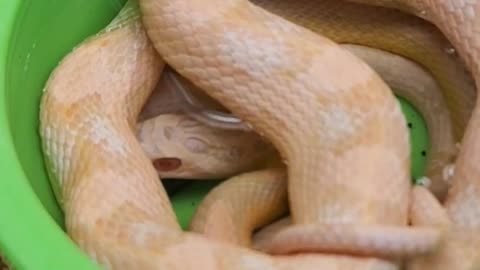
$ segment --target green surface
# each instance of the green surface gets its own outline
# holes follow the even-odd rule
[[[221,181],[195,181],[195,182],[187,186],[181,190],[175,193],[171,198],[172,205],[175,212],[177,216],[177,219],[180,225],[184,230],[188,228],[191,218],[199,204],[206,194]]]
[[[61,58],[86,37],[95,33],[106,25],[117,14],[125,0],[2,0],[0,4],[0,168],[2,174],[0,181],[0,249],[16,269],[37,270],[89,270],[98,269],[73,243],[63,231],[63,216],[55,200],[45,173],[38,134],[38,104],[42,89],[49,74]],[[205,194],[214,186],[216,182],[200,182],[178,192],[173,199],[173,204],[182,227],[187,227],[192,214]],[[418,178],[422,173],[425,157],[415,155],[427,146],[425,129],[418,114],[407,105],[403,104],[404,113],[413,117],[415,138],[412,142],[414,150],[413,167],[414,176]]]
[[[424,175],[430,145],[429,144],[429,137],[427,127],[425,123],[424,119],[418,111],[408,102],[404,98],[398,97],[403,112],[406,118],[407,122],[409,126],[410,134],[411,156],[411,173],[412,177],[415,182]]]
[[[98,269],[69,239],[62,229],[62,215],[54,198],[47,179],[40,150],[40,143],[37,131],[38,127],[38,104],[43,86],[51,70],[65,54],[86,37],[96,32],[107,24],[122,7],[124,0],[70,0],[66,1],[52,0],[5,0],[0,2],[0,169],[2,173],[0,184],[0,248],[8,259],[17,269],[37,270],[52,270],[59,269],[80,270]]]

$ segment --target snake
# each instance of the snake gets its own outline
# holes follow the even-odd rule
[[[447,188],[445,181],[445,171],[454,160],[456,151],[455,145],[461,141],[466,123],[473,108],[473,101],[475,97],[475,88],[471,78],[465,69],[454,55],[445,52],[451,46],[439,31],[424,22],[400,13],[385,9],[378,9],[356,4],[333,1],[322,1],[314,6],[304,0],[292,6],[289,1],[277,1],[273,5],[271,1],[254,1],[269,10],[273,10],[299,24],[314,30],[338,42],[354,43],[371,48],[352,47],[348,44],[341,44],[371,65],[378,63],[385,63],[390,60],[378,60],[387,57],[388,51],[401,55],[422,64],[435,78],[446,98],[447,106],[452,113],[454,128],[448,126],[451,121],[439,116],[446,112],[439,109],[445,107],[438,97],[423,96],[423,101],[416,97],[421,91],[425,93],[434,93],[434,91],[424,91],[424,87],[432,88],[413,78],[410,74],[422,74],[418,67],[409,67],[404,63],[399,63],[398,57],[389,61],[395,61],[396,68],[415,69],[415,72],[404,73],[410,76],[411,84],[405,85],[406,81],[394,80],[401,77],[402,72],[397,72],[394,77],[389,75],[394,68],[375,66],[375,70],[381,74],[400,96],[405,97],[417,107],[421,109],[421,114],[426,118],[432,141],[432,148],[428,158],[426,175],[432,180],[431,190],[440,198],[444,198]],[[371,28],[372,21],[385,26],[372,33]],[[362,14],[372,14],[376,14],[375,20],[368,19]],[[388,50],[374,54],[372,47]],[[414,89],[411,93],[405,89]],[[161,108],[166,106],[156,106]]]
[[[250,269],[254,268],[289,269],[396,269],[396,264],[376,256],[375,245],[380,243],[385,247],[382,251],[394,256],[431,251],[439,246],[438,228],[429,226],[408,228],[407,224],[411,185],[408,175],[408,134],[400,109],[390,89],[368,65],[330,40],[246,1],[236,0],[221,1],[209,0],[183,1],[141,0],[142,20],[115,21],[102,33],[88,40],[63,59],[48,80],[42,100],[40,130],[47,162],[58,184],[54,190],[65,211],[67,231],[83,250],[99,263],[109,269],[191,269],[200,267],[207,269]],[[211,241],[197,234],[181,232],[165,192],[158,180],[157,172],[144,152],[134,133],[136,118],[159,78],[166,63],[246,122],[261,136],[268,139],[278,150],[288,169],[288,192],[293,224],[280,234],[297,237],[311,230],[336,229],[341,244],[317,240],[318,249],[333,249],[340,254],[322,253],[272,256],[229,244]],[[479,47],[475,42],[475,11],[469,2],[452,9],[447,0],[433,4],[425,0],[419,14],[435,23],[451,41],[478,82],[478,69],[474,59]],[[476,115],[474,110],[462,143],[453,182],[445,206],[456,227],[475,227],[476,217],[471,215],[476,191],[474,177],[460,178],[473,170],[464,152],[472,154]],[[460,22],[452,26],[444,19],[445,13],[453,15]],[[387,182],[383,194],[372,193],[382,180]],[[347,251],[354,253],[371,252],[366,258],[341,253]],[[408,11],[417,10],[418,6],[407,2]],[[377,236],[390,231],[386,242]],[[446,234],[465,241],[449,229]],[[302,248],[282,245],[277,243],[277,248]],[[375,170],[363,169],[374,164]],[[348,75],[348,80],[339,75]],[[464,245],[470,251],[472,246]]]
[[[178,90],[167,82],[166,76],[162,76],[161,82],[147,103],[142,112],[137,126],[138,138],[148,156],[156,163],[161,160],[179,159],[178,168],[166,170],[158,170],[160,178],[216,179],[230,177],[243,171],[250,171],[262,167],[266,167],[265,162],[272,160],[278,161],[278,155],[270,145],[255,133],[242,130],[238,132],[216,128],[216,124],[205,123],[192,118],[184,112],[189,110],[188,106],[184,100],[174,93]],[[428,129],[431,135],[432,145],[430,151],[429,168],[437,168],[431,172],[427,170],[426,176],[437,181],[448,182],[450,175],[446,170],[449,159],[443,158],[453,156],[456,151],[456,145],[448,107],[443,97],[440,87],[434,78],[420,66],[414,62],[394,54],[381,50],[361,45],[342,44],[342,46],[360,57],[376,70],[398,96],[404,97],[420,110],[421,115],[425,117]],[[441,179],[435,177],[434,173],[441,174]]]

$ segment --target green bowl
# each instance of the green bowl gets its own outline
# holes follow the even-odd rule
[[[0,188],[0,249],[8,261],[18,269],[52,270],[57,269],[81,270],[98,269],[74,244],[63,231],[63,217],[54,197],[47,178],[42,157],[38,132],[38,106],[43,87],[51,71],[63,56],[85,38],[101,29],[112,19],[124,4],[125,0],[66,0],[62,1],[50,0],[0,0],[0,169],[1,173]]]
[[[2,172],[0,180],[0,249],[3,255],[16,269],[39,270],[80,270],[100,269],[82,253],[64,232],[63,216],[50,187],[42,158],[38,130],[38,107],[43,87],[51,71],[63,56],[85,38],[103,28],[116,15],[126,0],[5,0],[0,2],[0,172]],[[417,154],[428,145],[425,126],[417,112],[402,100],[402,107],[407,116],[416,126],[412,148],[414,155],[412,171],[415,178],[421,176],[425,158]],[[195,188],[185,191],[173,199],[173,205],[184,228],[194,208],[211,186],[207,188]]]

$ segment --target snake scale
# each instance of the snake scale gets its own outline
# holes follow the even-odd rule
[[[401,42],[409,49],[378,41],[366,35],[356,40],[345,35],[334,41],[320,25],[336,25],[333,16],[325,24],[312,18],[322,1],[281,1],[213,0],[138,0],[142,16],[120,16],[99,34],[85,41],[66,57],[52,73],[46,85],[40,112],[40,133],[55,192],[65,212],[67,232],[78,245],[105,269],[398,269],[405,258],[407,269],[478,269],[479,196],[478,171],[475,166],[480,150],[475,140],[480,129],[478,107],[474,103],[474,85],[456,57],[449,53],[415,53],[416,43]],[[253,250],[234,241],[217,241],[193,232],[181,231],[155,168],[139,138],[137,119],[144,105],[160,80],[166,64],[251,126],[260,139],[270,142],[287,168],[270,168],[284,173],[284,191],[271,192],[259,197],[258,208],[268,215],[282,211],[263,208],[279,200],[268,200],[270,193],[287,192],[291,224],[266,238],[263,252]],[[451,187],[442,206],[427,188],[412,187],[409,176],[409,143],[406,123],[390,88],[366,61],[335,42],[360,43],[387,51],[400,48],[396,53],[420,62],[436,79],[451,113],[452,124],[446,145],[438,143],[440,161],[430,171],[432,179],[432,191],[442,199],[447,187],[437,172],[454,159],[451,141],[462,140]],[[359,3],[397,8],[424,18],[436,26],[447,38],[443,40],[434,33],[424,40],[450,41],[478,86],[480,82],[479,54],[480,50],[479,20],[480,1],[458,0],[366,0]],[[231,213],[216,202],[221,196],[210,198],[210,207],[227,214]],[[401,12],[370,8],[393,18]],[[245,177],[269,177],[255,171]],[[265,222],[273,217],[259,217],[255,222]],[[352,3],[350,14],[361,13]],[[413,33],[420,20],[408,28]],[[381,24],[364,29],[375,29],[383,29]],[[447,77],[461,78],[452,84]],[[308,29],[311,21],[318,32]],[[125,8],[123,15],[133,11]]]

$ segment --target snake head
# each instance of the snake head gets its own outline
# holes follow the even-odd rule
[[[137,125],[137,136],[147,156],[152,162],[161,178],[206,179],[218,179],[232,176],[241,172],[255,169],[266,164],[270,157],[275,156],[274,148],[253,132],[246,132],[216,128],[204,124],[184,114],[163,114],[151,119],[145,120]]]

